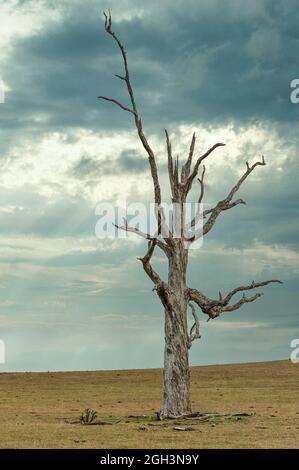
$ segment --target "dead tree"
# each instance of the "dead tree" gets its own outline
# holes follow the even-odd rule
[[[247,162],[245,172],[226,196],[213,207],[197,214],[190,223],[183,226],[183,235],[175,238],[172,232],[166,225],[162,207],[161,189],[155,154],[144,133],[142,121],[138,111],[129,73],[127,57],[124,47],[112,28],[111,13],[105,14],[105,30],[115,41],[120,51],[124,66],[124,75],[116,75],[126,86],[131,106],[125,105],[115,99],[101,96],[99,98],[113,103],[132,115],[140,141],[147,155],[153,184],[158,230],[154,236],[140,231],[138,227],[131,227],[125,220],[123,225],[117,228],[132,232],[148,240],[148,249],[143,258],[139,258],[146,273],[154,285],[154,290],[160,299],[165,311],[165,341],[163,387],[163,392],[160,417],[178,417],[191,413],[189,370],[189,350],[194,340],[200,337],[198,316],[195,305],[207,316],[207,320],[214,319],[225,313],[239,309],[244,304],[254,301],[263,294],[258,292],[248,297],[247,292],[274,282],[282,282],[278,280],[269,280],[262,282],[253,281],[249,284],[235,288],[224,296],[220,293],[217,299],[210,299],[199,290],[186,285],[189,246],[201,237],[207,235],[223,212],[245,203],[242,199],[235,198],[240,187],[256,167],[266,165],[264,158],[251,165]],[[173,158],[172,147],[167,130],[165,130],[169,180],[173,202],[184,214],[184,204],[201,167],[201,176],[198,180],[200,185],[199,205],[203,202],[205,167],[201,165],[215,150],[224,145],[218,142],[202,155],[194,159],[196,137],[193,133],[188,155],[180,170],[178,158]],[[168,262],[168,279],[164,281],[152,266],[152,256],[157,247],[166,255]],[[200,216],[204,219],[200,229],[194,230],[189,237],[188,234]],[[195,322],[189,331],[188,327],[187,316],[188,306]],[[242,293],[240,300],[235,300],[238,293]]]

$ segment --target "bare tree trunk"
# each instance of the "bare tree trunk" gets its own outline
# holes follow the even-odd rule
[[[161,417],[177,417],[191,413],[190,391],[189,370],[188,351],[185,322],[186,312],[177,312],[165,310],[165,342],[164,361],[163,384],[163,393],[161,409]]]
[[[165,307],[165,345],[164,358],[163,393],[161,409],[161,417],[176,417],[191,413],[188,347],[187,308],[188,303],[186,285],[187,252],[184,248],[181,239],[175,242],[175,249],[169,260],[169,287],[168,306]]]

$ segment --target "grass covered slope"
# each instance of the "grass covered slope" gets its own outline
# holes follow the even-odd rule
[[[265,448],[288,447],[299,448],[299,366],[288,361],[263,363],[193,367],[191,371],[193,411],[212,412],[253,412],[253,416],[241,418],[215,418],[208,422],[172,420],[167,422],[155,420],[154,416],[160,403],[162,372],[158,369],[118,371],[37,373],[0,373],[0,448],[218,448]],[[81,413],[86,407],[98,411],[98,420],[109,424],[84,426],[78,423]]]

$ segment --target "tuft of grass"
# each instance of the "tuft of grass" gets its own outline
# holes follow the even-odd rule
[[[97,417],[97,412],[89,408],[88,408],[84,410],[80,417],[80,423],[84,425],[89,425],[94,423]]]

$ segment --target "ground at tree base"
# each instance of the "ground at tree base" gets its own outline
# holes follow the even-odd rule
[[[248,413],[253,416],[215,417],[208,420],[168,420],[158,421],[155,413],[159,410],[162,384],[162,371],[157,369],[119,371],[0,374],[0,448],[195,448],[299,448],[299,364],[292,364],[289,360],[259,363],[195,367],[191,368],[191,387],[193,412]],[[97,411],[97,420],[107,424],[93,425],[83,425],[78,422],[81,414],[86,407]]]

